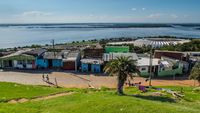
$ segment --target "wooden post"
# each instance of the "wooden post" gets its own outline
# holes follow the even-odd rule
[[[55,84],[58,89],[58,85],[56,77],[55,79]]]

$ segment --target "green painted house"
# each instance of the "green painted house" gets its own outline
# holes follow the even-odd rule
[[[157,76],[161,77],[168,76],[182,75],[183,73],[183,63],[179,62],[173,63],[169,61],[161,61],[160,64],[157,74]]]
[[[129,46],[106,46],[105,48],[105,52],[108,53],[129,53]]]
[[[169,76],[182,75],[183,73],[183,68],[184,64],[183,63],[179,61],[166,59],[164,60],[154,58],[153,60],[152,58],[152,75],[156,77],[165,77]],[[145,59],[145,57],[141,58],[141,56],[137,62],[137,68],[140,73],[139,72],[140,76],[146,77],[149,77],[150,69],[150,59],[146,57]]]

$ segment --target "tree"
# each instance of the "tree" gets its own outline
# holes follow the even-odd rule
[[[199,84],[200,87],[200,63],[196,63],[196,64],[193,68],[189,77],[190,79],[197,80]]]
[[[133,73],[134,73],[138,72],[135,70],[137,70],[136,67],[134,59],[133,61],[130,57],[126,57],[122,56],[120,57],[116,57],[118,58],[111,61],[105,66],[104,71],[110,75],[111,76],[117,76],[118,81],[117,90],[117,91],[119,95],[123,95],[124,94],[123,92],[123,88],[124,84],[128,77],[132,78],[133,77]]]

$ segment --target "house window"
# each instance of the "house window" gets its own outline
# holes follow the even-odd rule
[[[23,63],[22,59],[21,61],[20,59],[18,62],[19,65],[22,65]]]
[[[28,59],[27,64],[32,64],[33,61],[29,60]]]
[[[143,71],[144,71],[147,69],[145,68],[140,69]]]

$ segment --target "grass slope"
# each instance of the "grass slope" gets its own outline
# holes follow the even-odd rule
[[[185,96],[182,100],[174,100],[171,95],[156,96],[148,95],[156,91],[152,90],[147,93],[141,93],[135,88],[128,88],[124,91],[130,95],[122,96],[118,96],[115,92],[115,90],[103,89],[99,90],[83,89],[76,89],[76,93],[66,96],[56,98],[42,101],[34,102],[29,102],[18,104],[0,103],[0,113],[200,113],[200,92],[193,92],[191,87],[183,87],[182,91],[184,92]],[[165,87],[168,88],[173,89],[178,91],[181,90],[181,87]],[[134,96],[133,94],[138,94]],[[39,87],[41,86],[36,86]]]
[[[27,98],[33,98],[35,97],[48,95],[54,93],[56,93],[65,91],[65,89],[59,88],[60,89],[56,88],[52,88],[44,86],[37,86],[27,85],[23,85],[15,83],[0,82],[0,102],[4,102],[12,99]]]

